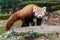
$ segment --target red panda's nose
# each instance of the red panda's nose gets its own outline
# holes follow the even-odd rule
[[[38,17],[41,18],[41,16]]]

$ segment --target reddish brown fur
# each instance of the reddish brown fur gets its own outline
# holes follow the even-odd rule
[[[12,14],[12,15],[8,20],[6,24],[6,30],[9,30],[13,24],[14,22],[18,20],[18,18],[16,14]]]

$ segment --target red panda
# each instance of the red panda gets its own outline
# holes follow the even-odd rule
[[[9,30],[13,24],[15,22],[20,19],[23,19],[29,15],[34,13],[35,17],[39,17],[37,18],[44,16],[44,15],[46,11],[45,9],[47,8],[43,7],[43,8],[38,6],[34,4],[31,4],[24,7],[24,8],[18,11],[11,15],[6,24],[6,30]]]

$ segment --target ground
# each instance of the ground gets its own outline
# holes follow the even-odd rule
[[[20,26],[21,25],[21,22],[20,21],[18,21],[16,23],[14,23],[13,27],[11,28],[11,30],[14,30],[15,32],[26,32],[26,31],[32,31],[33,30],[34,32],[37,31],[37,32],[42,33],[42,34],[45,33],[43,36],[41,36],[37,38],[34,38],[35,40],[44,40],[45,38],[46,40],[60,40],[60,36],[58,38],[57,32],[60,33],[60,25],[58,25],[56,24],[55,26],[54,24],[48,24],[45,22],[43,22],[41,26],[29,26],[29,27],[22,28]],[[5,25],[7,20],[0,20],[0,24],[2,24],[2,25],[0,25],[0,29],[1,31],[0,31],[0,35],[1,35],[7,31],[5,31]],[[51,33],[52,33],[52,34]],[[60,34],[59,35],[60,35]],[[44,35],[45,35],[45,36]]]
[[[54,33],[53,34],[53,35],[50,34],[48,38],[45,39],[47,39],[51,40],[49,39],[54,40],[56,39],[57,40],[60,40],[60,39],[58,39],[60,38],[60,37],[59,35],[59,38],[57,37],[58,36],[54,34],[57,34],[58,31],[59,34],[60,35],[60,20],[60,15],[56,14],[55,15],[51,15],[49,19],[48,20],[44,19],[48,17],[44,17],[42,23],[42,25],[40,26],[31,26],[23,28],[19,27],[21,26],[21,21],[20,20],[14,23],[13,27],[10,29],[15,31],[18,32],[25,32],[23,31],[27,32],[25,31],[30,30],[36,31],[42,33],[47,33],[56,32]],[[0,31],[1,29],[0,34],[1,35],[7,31],[5,31],[6,23],[7,20],[0,20]],[[42,40],[46,37],[43,36],[42,38],[44,38],[40,40]],[[36,40],[39,40],[41,38],[37,39],[36,37]],[[35,18],[34,21],[36,21]],[[51,35],[51,36],[50,37],[50,35]]]

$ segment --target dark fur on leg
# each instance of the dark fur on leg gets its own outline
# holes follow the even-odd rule
[[[21,21],[23,22],[22,23],[21,27],[25,27],[29,26],[29,22],[25,19]]]
[[[33,27],[35,24],[34,20],[33,22],[34,16],[30,14],[31,15],[28,15],[23,21],[22,19],[22,23],[21,27],[25,27],[29,26],[29,24],[30,22]]]
[[[42,18],[37,18],[37,23],[36,21],[38,27],[39,26],[40,26],[42,22]]]

